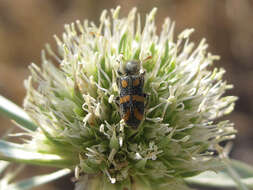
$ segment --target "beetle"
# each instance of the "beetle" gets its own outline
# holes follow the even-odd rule
[[[144,113],[145,103],[147,95],[143,93],[144,79],[145,72],[141,72],[140,65],[140,61],[132,60],[127,60],[123,66],[122,71],[118,70],[117,84],[119,91],[119,97],[116,98],[119,102],[119,106],[121,119],[123,119],[127,126],[137,129],[144,117]]]

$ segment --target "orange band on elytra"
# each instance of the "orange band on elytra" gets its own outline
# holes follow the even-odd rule
[[[140,80],[138,78],[133,81],[133,86],[135,86],[135,87],[139,85],[140,84]]]
[[[145,100],[144,96],[134,95],[133,94],[133,98],[132,96],[133,101],[142,102],[146,101]]]
[[[127,102],[131,101],[130,100],[130,95],[127,95],[120,98],[120,104]]]
[[[128,86],[128,82],[126,80],[122,80],[121,83],[122,87],[125,88]]]
[[[134,114],[135,118],[141,121],[143,118],[143,114],[140,113],[136,107],[134,110]]]

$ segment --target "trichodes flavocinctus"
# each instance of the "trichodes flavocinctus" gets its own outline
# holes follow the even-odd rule
[[[134,128],[137,128],[140,124],[143,119],[144,115],[145,104],[147,95],[143,93],[144,79],[145,71],[141,72],[140,66],[141,62],[133,60],[128,60],[130,61],[126,61],[121,70],[122,71],[118,70],[117,84],[119,91],[119,96],[117,99],[119,100],[119,104],[121,119],[123,119],[126,124],[127,125]],[[144,60],[146,60],[152,57],[149,57]]]

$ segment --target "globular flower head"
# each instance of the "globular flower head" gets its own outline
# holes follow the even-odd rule
[[[217,151],[219,143],[234,137],[235,130],[230,122],[216,119],[233,111],[235,96],[223,96],[226,90],[232,88],[221,78],[225,72],[222,68],[212,68],[213,62],[219,58],[207,52],[207,45],[204,39],[196,47],[189,37],[194,29],[186,29],[178,37],[174,37],[174,23],[167,18],[162,27],[160,34],[157,34],[154,18],[157,9],[152,10],[146,17],[145,24],[141,25],[140,17],[135,8],[131,10],[127,17],[119,18],[119,8],[115,8],[108,17],[106,10],[102,13],[99,26],[86,20],[82,23],[79,21],[65,26],[65,31],[61,38],[55,37],[57,44],[58,52],[54,53],[48,45],[46,54],[43,50],[41,68],[33,64],[29,67],[32,74],[26,82],[27,94],[24,104],[25,109],[40,128],[33,133],[33,139],[27,143],[27,147],[42,152],[57,154],[66,160],[65,167],[76,168],[76,174],[79,179],[77,189],[88,183],[91,189],[105,188],[110,189],[130,189],[134,185],[139,188],[146,189],[182,189],[181,184],[183,178],[195,175],[207,170],[214,170],[218,167],[216,163],[218,158],[212,155]],[[122,69],[127,59],[141,61],[140,70],[145,72],[143,92],[147,95],[144,119],[137,129],[127,126],[121,118],[116,100],[121,89],[117,85],[118,70]]]

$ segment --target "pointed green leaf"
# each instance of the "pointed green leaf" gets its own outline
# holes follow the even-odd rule
[[[73,165],[72,161],[61,157],[59,155],[49,154],[34,152],[25,148],[24,145],[21,145],[1,140],[0,141],[0,158],[1,160],[12,161],[22,163],[51,166],[56,167],[70,167]]]
[[[237,186],[237,185],[226,173],[222,172],[216,173],[211,171],[207,171],[207,172],[202,173],[199,175],[194,177],[188,178],[186,180],[188,183],[193,184],[207,186],[211,187],[230,188],[236,188]],[[247,178],[241,179],[241,182],[251,188],[253,187],[253,177],[251,178]]]
[[[14,120],[22,129],[31,131],[35,131],[37,127],[31,120],[27,114],[25,113],[23,109],[22,109],[18,106],[4,97],[0,95],[0,114],[7,116],[9,118]]]
[[[192,184],[207,186],[212,187],[231,188],[231,187],[240,189],[244,189],[253,188],[253,167],[239,161],[235,160],[231,160],[227,163],[229,163],[229,168],[227,165],[227,169],[221,172],[217,173],[210,171],[204,172],[196,176],[188,178],[186,178],[186,182]],[[234,178],[236,177],[237,179]]]
[[[241,177],[241,176],[235,169],[232,165],[232,161],[227,158],[226,159],[225,157],[224,162],[226,166],[226,170],[225,173],[233,179],[233,180],[236,184],[237,185],[237,189],[242,190],[249,190],[246,185],[246,184],[242,182]]]
[[[231,166],[239,173],[241,177],[245,178],[249,177],[253,177],[253,166],[247,164],[239,161],[237,160],[233,160],[232,158],[231,162]]]
[[[47,183],[62,177],[70,173],[72,171],[69,169],[64,169],[53,173],[44,175],[37,176],[27,179],[17,182],[8,186],[9,187],[5,190],[28,190],[34,187]]]

